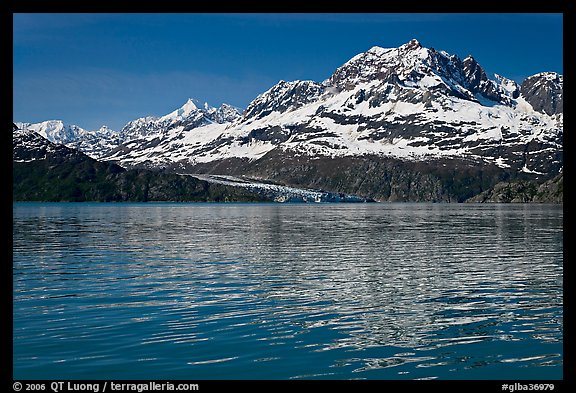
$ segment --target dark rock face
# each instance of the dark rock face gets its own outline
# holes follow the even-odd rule
[[[466,202],[479,203],[526,203],[530,202],[547,203],[563,203],[563,174],[560,174],[555,177],[542,183],[532,180],[523,180],[512,182],[499,182],[493,187],[467,200]]]
[[[463,61],[462,65],[465,78],[465,85],[471,92],[475,94],[479,93],[484,97],[490,100],[498,102],[507,103],[509,102],[506,97],[493,81],[489,80],[484,69],[483,69],[473,57],[469,56]]]
[[[551,115],[563,113],[563,76],[556,73],[546,72],[529,77],[521,83],[521,92],[526,101],[531,104],[534,110],[542,112]]]
[[[52,143],[48,141],[38,134],[31,131],[20,131],[17,127],[13,128],[13,161],[18,162],[27,162],[41,159],[45,159],[49,156],[58,157],[62,159],[80,157],[85,155],[76,150]]]
[[[463,202],[501,182],[513,180],[534,180],[535,175],[521,173],[513,174],[495,165],[487,164],[479,160],[455,159],[449,158],[426,161],[405,161],[388,157],[371,156],[351,157],[319,157],[313,160],[295,153],[273,150],[257,161],[230,159],[187,167],[184,172],[193,173],[226,174],[261,179],[291,186],[326,190],[330,192],[361,196],[379,201],[418,202]]]
[[[533,197],[532,202],[551,203],[563,203],[563,174],[559,174],[559,175],[539,185],[536,195]]]
[[[267,198],[244,189],[209,183],[192,177],[141,169],[127,170],[115,164],[97,161],[76,150],[49,142],[36,133],[18,130],[13,137],[13,192],[12,196],[14,201],[261,201]]]
[[[252,140],[263,141],[270,141],[275,144],[279,144],[284,142],[288,140],[291,133],[289,129],[285,129],[281,127],[277,126],[273,126],[267,128],[259,129],[255,129],[251,131],[246,137],[242,139],[241,143],[243,144],[248,143]]]

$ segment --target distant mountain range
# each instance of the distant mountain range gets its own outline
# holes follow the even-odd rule
[[[118,132],[105,127],[92,132],[57,120],[34,124],[15,123],[19,129],[32,131],[50,141],[82,152],[99,161],[116,164],[127,169],[144,169],[181,174],[204,174],[213,180],[215,175],[242,177],[289,186],[324,190],[338,194],[352,194],[381,201],[464,201],[489,192],[498,184],[521,182],[533,184],[536,188],[554,178],[561,186],[563,175],[563,75],[546,71],[529,77],[520,84],[499,75],[490,78],[480,64],[471,56],[462,59],[446,52],[424,47],[415,39],[397,48],[374,47],[352,58],[321,83],[310,81],[281,81],[254,99],[244,111],[225,104],[216,109],[189,99],[180,109],[161,117],[145,117],[130,122]],[[545,194],[535,195],[530,200],[547,201]],[[497,201],[499,198],[477,198],[473,201]],[[556,188],[554,202],[562,201]]]

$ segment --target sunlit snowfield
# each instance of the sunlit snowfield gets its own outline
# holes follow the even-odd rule
[[[13,208],[14,378],[21,379],[344,379],[562,379],[563,206],[537,205],[389,204],[282,205],[278,204],[71,204],[14,203]]]

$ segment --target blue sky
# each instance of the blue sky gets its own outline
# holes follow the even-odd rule
[[[258,95],[280,80],[306,79],[320,81],[329,77],[334,70],[353,56],[374,46],[396,47],[416,37],[424,46],[465,57],[471,53],[489,73],[497,73],[518,81],[530,75],[544,71],[563,72],[563,14],[395,14],[13,14],[13,57],[13,117],[15,121],[37,122],[52,119],[60,119],[87,129],[98,129],[102,124],[118,130],[130,120],[147,115],[163,115],[181,106],[190,97],[217,107],[223,102],[244,108]]]

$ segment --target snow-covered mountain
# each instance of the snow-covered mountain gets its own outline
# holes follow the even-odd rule
[[[89,131],[75,125],[66,124],[61,120],[49,120],[39,123],[27,123],[17,122],[15,124],[19,129],[33,131],[53,143],[66,146],[70,148],[76,149],[94,158],[99,158],[106,153],[121,143],[118,133],[110,129],[106,126],[102,126],[99,130]]]
[[[529,78],[521,86],[501,75],[491,79],[471,55],[463,60],[445,52],[423,47],[419,42],[414,40],[397,48],[373,48],[352,58],[323,83],[310,81],[280,82],[256,98],[233,124],[209,124],[191,129],[185,126],[167,127],[163,138],[145,139],[105,156],[127,166],[174,166],[186,167],[229,159],[257,160],[274,150],[315,158],[374,155],[416,161],[444,157],[468,158],[494,164],[502,168],[541,173],[558,172],[562,166],[562,138],[563,126],[561,113],[562,77],[557,76],[552,87],[538,80],[552,81],[552,73],[540,74]],[[547,93],[551,93],[558,104],[548,104]]]
[[[531,76],[520,84],[499,75],[490,76],[471,55],[462,60],[457,56],[423,46],[415,39],[397,48],[374,47],[353,57],[322,83],[311,81],[281,81],[257,97],[241,115],[233,107],[209,108],[190,100],[181,108],[161,118],[145,117],[128,123],[119,133],[119,146],[102,150],[99,158],[116,162],[125,167],[163,168],[182,173],[214,173],[226,175],[244,175],[302,186],[317,187],[391,200],[404,199],[449,200],[451,191],[461,199],[460,190],[472,176],[481,178],[469,181],[476,187],[470,193],[479,192],[499,181],[513,179],[518,176],[550,178],[561,172],[563,165],[563,125],[562,104],[563,76],[548,72]],[[431,197],[421,197],[410,183],[415,176],[419,186],[428,181]],[[395,191],[394,184],[409,182]]]
[[[224,123],[232,121],[240,116],[238,109],[227,104],[223,104],[218,108],[210,107],[206,102],[202,107],[198,106],[198,102],[190,98],[183,106],[166,115],[159,117],[148,116],[131,121],[119,131],[110,130],[107,126],[103,126],[98,130],[92,131],[86,130],[76,125],[65,124],[62,120],[51,120],[33,124],[18,122],[14,124],[20,129],[34,131],[51,142],[79,150],[92,158],[100,159],[119,146],[130,141],[151,137],[162,137],[169,129],[181,127],[185,130],[188,130],[212,123]]]
[[[14,128],[13,133],[13,162],[18,163],[46,159],[48,156],[58,154],[59,151],[75,152],[77,151],[65,147],[60,144],[52,143],[42,136],[36,131],[32,129],[22,129],[18,128],[23,124],[15,124],[17,128]]]
[[[240,116],[240,112],[235,108],[227,104],[223,104],[218,108],[211,107],[206,103],[200,106],[197,100],[189,98],[183,106],[166,115],[159,117],[143,117],[130,122],[121,129],[120,136],[123,143],[142,138],[155,137],[162,137],[169,130],[177,128],[187,131],[206,125],[215,123],[220,124],[226,123],[235,120]]]

